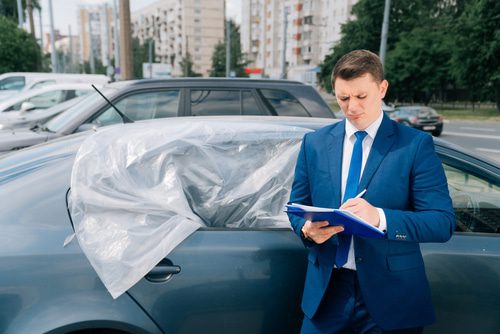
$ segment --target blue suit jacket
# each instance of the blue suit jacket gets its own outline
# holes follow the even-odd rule
[[[359,184],[358,192],[367,189],[363,198],[376,207],[383,209],[387,219],[387,233],[385,239],[373,239],[354,236],[355,259],[360,287],[369,312],[378,325],[385,330],[422,326],[432,323],[435,318],[422,256],[419,246],[419,242],[446,242],[451,236],[454,229],[455,219],[446,179],[440,160],[435,152],[431,135],[396,123],[385,116],[375,138]],[[296,167],[290,202],[323,207],[338,208],[341,204],[341,176],[343,143],[345,132],[345,120],[304,136]],[[320,246],[304,240],[309,250],[307,271],[302,304],[303,312],[311,319],[316,312],[332,274],[338,241],[336,235]],[[299,235],[304,222],[301,218],[289,216],[294,231]]]

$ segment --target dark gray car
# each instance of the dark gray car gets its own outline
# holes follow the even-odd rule
[[[148,274],[117,299],[112,298],[75,241],[63,248],[62,243],[73,231],[68,208],[70,180],[76,152],[91,133],[84,132],[0,158],[0,333],[73,333],[80,330],[104,329],[109,333],[295,333],[299,330],[302,317],[300,303],[307,258],[303,245],[289,227],[233,227],[230,219],[223,225],[201,228],[184,240]],[[437,314],[437,324],[426,329],[426,333],[474,333],[491,334],[499,332],[498,305],[500,298],[500,167],[495,163],[477,157],[454,145],[435,138],[435,146],[444,166],[457,218],[457,231],[447,244],[421,244]],[[270,118],[200,117],[181,120],[188,124],[209,120],[233,129],[235,124],[276,125],[285,129],[317,129],[332,121],[310,118]],[[280,130],[270,136],[241,135],[246,147],[256,140],[272,140],[283,137]],[[194,172],[206,165],[195,155],[189,166]],[[167,126],[171,121],[155,120],[143,124]],[[185,192],[196,191],[196,181],[191,179]],[[124,132],[141,124],[122,125]],[[234,167],[232,177],[237,179],[240,170]],[[227,144],[238,148],[242,142],[234,141]],[[138,161],[131,161],[132,172]],[[231,203],[237,209],[242,203]],[[204,173],[192,175],[207,177]]]
[[[318,117],[323,118],[334,118],[333,112],[314,88],[299,82],[283,80],[228,79],[222,78],[184,78],[182,79],[125,81],[111,84],[102,89],[102,93],[127,117],[134,121],[147,119],[189,116],[237,115]],[[95,93],[45,124],[31,128],[0,131],[0,153],[19,149],[44,142],[59,137],[99,127],[123,122],[122,117],[101,97]]]

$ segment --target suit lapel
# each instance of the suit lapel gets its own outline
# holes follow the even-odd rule
[[[333,207],[338,208],[341,203],[341,186],[342,160],[343,144],[345,133],[345,119],[335,125],[332,129],[329,134],[330,135],[326,142],[328,150],[328,156],[327,160],[329,165],[330,177],[332,183],[333,195]]]
[[[369,156],[364,169],[363,174],[358,187],[358,191],[360,191],[367,188],[373,176],[389,150],[395,142],[396,138],[394,134],[394,128],[391,120],[384,114],[382,122],[374,140]]]

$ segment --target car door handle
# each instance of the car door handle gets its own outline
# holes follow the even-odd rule
[[[165,282],[169,280],[174,274],[180,273],[181,267],[172,263],[169,259],[164,259],[154,267],[145,277],[148,281],[156,283]]]

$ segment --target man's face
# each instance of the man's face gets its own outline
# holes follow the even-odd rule
[[[381,110],[381,104],[387,90],[388,84],[387,80],[377,83],[371,74],[364,74],[363,76],[350,80],[346,80],[339,78],[335,80],[334,85],[335,93],[338,104],[348,120],[359,130],[364,130],[370,125],[379,117]]]

